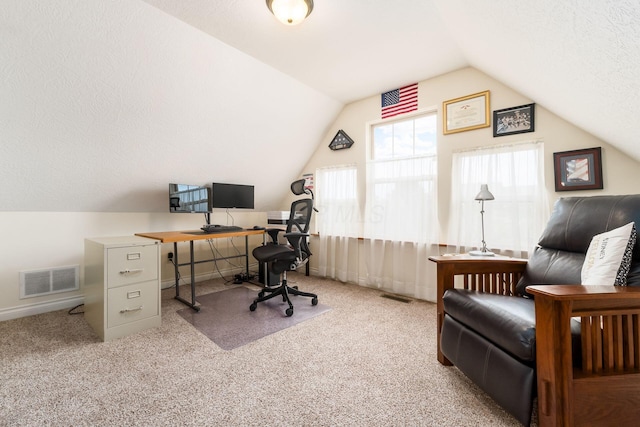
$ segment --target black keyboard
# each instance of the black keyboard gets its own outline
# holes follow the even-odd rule
[[[243,228],[238,226],[224,225],[210,224],[212,225],[206,225],[200,228],[206,233],[223,233],[228,232],[239,231],[243,230]]]

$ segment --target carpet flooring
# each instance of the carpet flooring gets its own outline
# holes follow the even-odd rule
[[[399,427],[414,426],[520,426],[516,421],[454,367],[441,366],[436,359],[436,304],[418,300],[405,303],[382,297],[384,291],[296,273],[289,275],[290,283],[320,296],[318,301],[331,307],[330,311],[231,350],[222,349],[178,314],[185,306],[174,298],[174,289],[162,290],[162,321],[160,326],[105,343],[100,341],[82,315],[70,315],[64,310],[0,322],[0,427],[62,426],[195,426],[333,426]],[[217,279],[198,283],[196,297],[237,287]]]
[[[258,304],[255,311],[250,311],[249,307],[259,292],[242,286],[234,288],[199,296],[197,300],[201,308],[199,313],[188,307],[177,312],[183,318],[224,350],[231,350],[292,326],[331,310],[328,306],[319,303],[315,306],[311,305],[310,298],[298,296],[290,296],[294,307],[294,315],[286,317],[285,311],[288,306],[279,296]]]

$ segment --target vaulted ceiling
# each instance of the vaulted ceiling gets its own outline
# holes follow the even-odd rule
[[[640,24],[640,1],[630,0],[316,0],[312,14],[298,27],[283,26],[269,13],[264,0],[56,0],[2,0],[0,4],[0,164],[5,186],[0,211],[167,212],[167,182],[205,184],[217,180],[256,185],[256,210],[278,209],[291,181],[297,178],[346,104],[412,83],[471,66],[508,86],[539,105],[640,160],[635,125],[640,115]],[[280,166],[286,153],[286,168]]]
[[[275,20],[261,0],[144,0],[150,4],[272,67],[341,102],[347,103],[470,65],[511,87],[551,111],[640,160],[640,144],[636,143],[635,123],[640,115],[640,79],[637,74],[640,64],[640,2],[633,0],[541,0],[533,1],[453,0],[316,0],[312,14],[299,26],[287,27]]]

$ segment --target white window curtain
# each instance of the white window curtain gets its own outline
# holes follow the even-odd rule
[[[433,301],[436,295],[434,263],[427,260],[430,255],[438,255],[437,184],[437,158],[434,154],[398,159],[370,161],[367,166],[367,198],[364,224],[366,275],[363,285],[395,293]]]
[[[355,165],[343,165],[334,167],[321,168],[316,171],[316,206],[319,211],[316,215],[316,222],[319,234],[318,265],[318,275],[346,282],[358,282],[358,238],[361,226],[357,187],[357,169]]]
[[[507,255],[526,258],[537,242],[548,218],[549,212],[544,181],[544,145],[542,141],[527,141],[516,144],[486,147],[454,153],[452,161],[452,182],[450,216],[448,231],[448,241],[461,253],[480,247],[482,238],[481,209],[480,202],[473,200],[480,190],[481,184],[488,184],[489,191],[495,196],[494,200],[484,202],[484,217],[485,241],[489,250]]]

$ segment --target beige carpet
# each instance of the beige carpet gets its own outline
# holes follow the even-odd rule
[[[177,311],[183,318],[224,350],[231,350],[329,311],[330,307],[320,303],[315,306],[311,304],[311,298],[300,296],[290,296],[294,309],[294,315],[287,317],[284,311],[290,306],[278,296],[263,302],[259,303],[255,311],[250,311],[249,306],[258,296],[258,289],[249,289],[243,285],[222,291],[209,293],[198,297],[197,301],[200,305],[200,311],[196,311],[188,307]]]
[[[370,426],[518,426],[517,422],[480,391],[454,368],[442,366],[436,362],[435,328],[435,304],[419,301],[404,303],[381,297],[379,291],[291,273],[290,278],[304,290],[318,293],[321,302],[332,307],[331,311],[230,351],[223,350],[176,313],[185,306],[173,298],[173,289],[163,291],[162,326],[107,343],[100,342],[81,315],[69,315],[64,310],[0,323],[0,426]],[[230,288],[220,280],[198,284],[197,292],[201,295]]]

